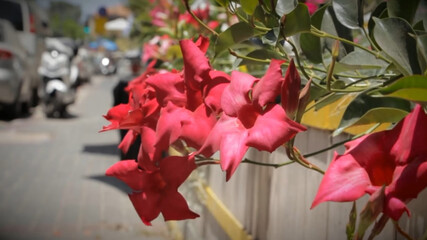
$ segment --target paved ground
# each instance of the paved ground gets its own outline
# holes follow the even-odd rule
[[[0,239],[164,239],[168,239],[168,229],[161,217],[153,223],[153,227],[145,227],[138,217],[126,194],[127,188],[120,182],[104,176],[105,170],[119,159],[116,148],[118,141],[118,132],[97,133],[101,126],[108,123],[100,116],[106,113],[112,103],[111,90],[117,80],[113,77],[93,77],[91,84],[80,87],[77,102],[70,108],[71,118],[65,119],[46,119],[42,113],[40,108],[36,108],[32,116],[11,121],[0,121]]]

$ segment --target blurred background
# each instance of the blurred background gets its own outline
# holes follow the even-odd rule
[[[121,158],[117,148],[120,138],[118,132],[97,133],[108,122],[102,117],[113,104],[128,99],[123,90],[127,83],[141,72],[141,45],[129,38],[133,17],[127,0],[71,0],[63,1],[35,0],[0,0],[0,239],[170,239],[171,225],[166,225],[163,220],[153,221],[153,227],[144,227],[127,196],[130,191],[122,182],[104,176],[105,170]]]

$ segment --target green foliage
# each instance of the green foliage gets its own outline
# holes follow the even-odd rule
[[[82,39],[84,36],[84,32],[83,25],[79,23],[81,14],[81,10],[79,6],[71,4],[67,2],[57,1],[59,2],[51,2],[49,11],[50,17],[50,26],[52,30],[54,36],[60,36],[69,37],[75,39]]]
[[[387,1],[387,5],[388,15],[391,17],[399,17],[404,19],[409,22],[407,23],[412,23],[417,9],[419,4],[420,0],[389,0]]]
[[[216,43],[215,50],[215,54],[216,56],[234,45],[250,38],[251,37],[265,33],[265,31],[261,31],[254,28],[248,24],[244,22],[240,22],[233,25],[219,35]]]
[[[397,122],[403,118],[410,110],[410,103],[407,101],[401,99],[389,97],[373,97],[364,94],[360,94],[349,104],[343,116],[338,128],[335,130],[334,135],[338,135],[348,127],[355,125],[361,125],[373,123],[390,123]]]
[[[352,29],[356,29],[360,27],[363,27],[363,11],[362,0],[356,0],[352,1],[344,0],[334,0],[332,5],[338,19],[343,25],[347,27]]]
[[[310,17],[307,6],[303,4],[299,3],[292,11],[284,16],[282,27],[283,32],[286,37],[292,36],[298,33],[305,31],[309,31],[310,29]]]
[[[416,42],[414,38],[415,33],[411,26],[405,21],[400,18],[387,18],[383,19],[374,19],[375,23],[374,32],[375,40],[382,49],[391,59],[399,71],[404,75],[419,74],[421,73],[417,57]]]
[[[427,102],[427,76],[414,75],[410,76],[401,78],[389,85],[380,89],[379,92],[385,95],[404,99],[416,102]]]
[[[302,33],[300,36],[300,43],[301,49],[304,54],[307,58],[309,60],[314,63],[321,63],[322,61],[322,54],[323,50],[321,45],[321,41],[320,37],[315,36],[309,33]],[[310,21],[313,26],[319,29],[321,28],[321,24],[323,19],[323,16],[328,6],[326,3],[325,5],[317,10],[311,17],[311,21]]]

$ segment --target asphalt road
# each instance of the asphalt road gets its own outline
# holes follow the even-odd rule
[[[129,189],[119,181],[104,175],[105,170],[119,159],[119,153],[117,149],[119,138],[118,132],[97,133],[108,122],[101,117],[108,111],[112,103],[112,90],[118,79],[114,77],[94,76],[90,83],[79,88],[77,102],[69,108],[70,117],[66,119],[46,119],[38,106],[31,116],[10,121],[0,121],[0,239],[144,239],[169,239],[167,226],[160,217],[151,227],[144,226],[137,215],[126,193]]]

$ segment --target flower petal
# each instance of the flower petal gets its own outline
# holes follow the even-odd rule
[[[284,79],[282,75],[281,64],[286,61],[280,60],[272,59],[269,67],[265,75],[261,79],[255,86],[253,90],[253,100],[257,105],[262,107],[269,103],[274,103],[276,98],[281,92],[281,88],[280,88],[283,83]]]
[[[420,156],[427,156],[427,149],[426,145],[427,141],[427,116],[421,106],[417,104],[413,111],[409,114],[391,131],[398,132],[399,136],[396,142],[392,148],[391,153],[395,156],[398,163],[401,164],[406,164]]]
[[[238,129],[240,130],[227,132],[223,137],[221,142],[220,151],[220,162],[222,170],[226,171],[226,181],[228,181],[234,173],[242,160],[249,147],[246,144],[247,135],[248,135],[247,131],[242,129]]]
[[[155,219],[160,213],[160,201],[161,197],[160,193],[152,193],[148,195],[148,194],[144,192],[141,192],[137,193],[129,194],[129,197],[138,215],[145,225],[150,226],[151,226],[151,221]]]
[[[169,72],[153,75],[146,79],[146,83],[156,89],[156,96],[158,103],[162,106],[166,106],[169,101],[179,106],[185,106],[187,101],[185,90],[185,86],[184,81],[180,73],[173,73]]]
[[[119,145],[118,148],[125,154],[127,153],[130,147],[135,141],[137,139],[138,135],[135,131],[131,130],[128,130],[126,134]]]
[[[176,220],[193,219],[199,217],[199,215],[190,210],[186,201],[182,195],[178,192],[173,190],[168,190],[170,191],[165,192],[161,202],[161,211],[163,216],[166,221],[171,220]]]
[[[249,93],[252,88],[254,84],[258,79],[249,74],[236,71],[233,71],[231,75],[231,81],[229,85],[224,89],[223,94],[221,100],[221,106],[225,113],[230,116],[235,117],[239,114],[238,113],[242,107],[251,103],[249,96]]]
[[[353,201],[359,198],[365,194],[365,191],[370,184],[369,177],[366,172],[351,155],[345,155],[339,156],[335,153],[334,157],[321,182],[317,193],[311,207],[313,208],[322,202],[329,201],[335,201],[340,202],[349,201]]]
[[[198,39],[196,40],[195,44],[202,52],[206,54],[207,51],[210,43],[209,42],[209,38],[205,37],[201,35],[200,35]],[[209,13],[209,8],[206,8],[208,11]]]
[[[399,198],[403,201],[406,202],[411,199],[416,198],[421,191],[427,187],[427,156],[423,156],[415,159],[405,166],[397,166],[394,176],[395,181],[389,186],[390,193]]]
[[[292,59],[285,74],[285,78],[282,87],[282,93],[281,95],[282,105],[285,110],[286,114],[292,119],[298,108],[299,99],[299,95],[301,84],[301,79],[297,70],[294,63],[293,59]]]
[[[177,106],[172,103],[168,103],[166,107],[162,108],[161,113],[159,119],[157,123],[156,132],[157,132],[156,137],[156,141],[155,146],[164,149],[168,149],[169,145],[176,141],[181,135],[182,122],[187,120],[191,121],[192,115],[190,111],[186,109]]]
[[[410,212],[406,205],[403,201],[398,198],[394,197],[392,197],[387,199],[386,200],[386,205],[384,211],[385,214],[389,216],[394,220],[396,221],[399,220],[399,219],[404,212],[407,212],[408,216],[410,216]]]
[[[194,90],[200,89],[201,84],[203,80],[209,78],[208,74],[211,68],[209,61],[202,50],[191,40],[187,39],[180,41],[181,50],[183,55],[184,65],[184,77],[186,85]],[[206,47],[203,43],[201,46]]]
[[[131,188],[134,190],[138,191],[143,189],[144,185],[144,179],[143,172],[139,169],[138,168],[138,163],[133,160],[124,160],[116,163],[106,170],[106,175],[115,177],[124,182]]]
[[[130,105],[128,104],[120,104],[118,105],[113,107],[108,111],[106,115],[103,116],[106,120],[110,121],[110,125],[106,126],[103,126],[102,130],[100,132],[116,129],[120,128],[120,123],[128,114],[132,109]]]
[[[195,111],[191,113],[191,118],[182,120],[182,127],[180,137],[186,142],[188,146],[193,148],[198,149],[202,146],[210,133],[216,122],[216,118],[204,104],[201,104]]]
[[[163,178],[167,183],[169,188],[176,190],[188,177],[195,168],[196,170],[196,165],[194,161],[194,154],[189,156],[170,156],[165,158],[160,161],[160,172]]]
[[[282,107],[278,105],[274,105],[271,109],[267,110],[264,114],[258,116],[253,127],[249,129],[249,133],[247,141],[247,145],[253,147],[257,148],[259,150],[263,150],[271,152],[277,148],[284,143],[288,141],[295,136],[299,132],[307,130],[305,127],[289,119],[286,115]]]
[[[221,103],[221,97],[225,88],[229,85],[230,81],[230,76],[227,74],[223,72],[219,71],[210,71],[209,75],[211,79],[207,84],[204,89],[204,95],[205,93],[204,102],[217,116],[222,110]]]

